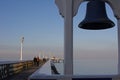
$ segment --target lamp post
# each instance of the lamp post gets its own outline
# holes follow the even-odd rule
[[[20,56],[20,60],[23,60],[22,56],[23,52],[23,47],[24,37],[22,37],[21,40],[21,47]]]
[[[65,80],[72,80],[73,70],[73,18],[77,13],[79,6],[83,1],[91,1],[89,0],[55,0],[55,2],[58,8],[59,8],[59,12],[60,14],[64,19],[64,62],[65,60],[64,65],[64,75],[67,76]],[[118,27],[120,27],[120,4],[119,6],[120,0],[102,0],[109,3],[108,4],[112,7],[114,14],[118,21]],[[120,44],[120,38],[119,36],[120,32],[120,28],[118,28],[118,74],[120,74],[120,68],[119,70],[120,64],[120,48],[119,50]]]

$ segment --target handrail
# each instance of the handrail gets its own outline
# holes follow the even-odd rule
[[[8,62],[4,62],[0,64],[0,80],[4,80],[5,78],[9,78],[8,77],[18,73],[31,67],[34,65],[32,60],[27,60],[29,61],[18,61]]]

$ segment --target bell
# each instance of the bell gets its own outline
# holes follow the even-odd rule
[[[101,0],[91,0],[91,1],[87,3],[87,10],[85,19],[77,26],[84,29],[93,30],[97,30],[111,28],[116,25],[109,19],[108,19],[105,8],[105,2],[104,2]]]

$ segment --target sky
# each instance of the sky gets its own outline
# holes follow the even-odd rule
[[[21,38],[24,37],[23,48],[23,60],[29,60],[33,59],[34,56],[40,56],[40,58],[43,56],[51,57],[53,56],[63,58],[64,56],[64,18],[62,18],[60,14],[59,16],[59,12],[58,8],[55,3],[55,0],[0,0],[0,60],[20,60],[20,56]],[[74,61],[78,61],[80,63],[77,63],[77,67],[78,68],[74,67],[77,71],[82,73],[83,72],[88,73],[89,71],[92,75],[91,69],[94,73],[98,72],[98,74],[105,73],[105,74],[112,73],[117,73],[118,55],[117,25],[117,21],[110,6],[107,3],[106,6],[107,14],[110,20],[111,19],[115,24],[116,25],[112,28],[103,30],[87,30],[78,28],[78,24],[85,18],[86,12],[86,1],[79,6],[78,12],[75,17],[74,15],[73,22],[73,53]]]
[[[33,59],[34,56],[46,56],[50,57],[54,56],[59,57],[63,57],[64,55],[64,18],[62,18],[56,5],[54,0],[0,0],[0,59],[13,60],[19,60],[20,58],[20,43],[21,37],[24,37],[23,50],[23,59]],[[73,18],[73,31],[74,35],[73,41],[74,53],[74,59],[77,60],[83,59],[86,60],[106,60],[109,62],[117,62],[118,49],[117,40],[117,21],[113,14],[113,13],[109,5],[107,3],[106,6],[108,16],[111,20],[115,22],[115,26],[113,28],[102,30],[86,30],[78,28],[78,24],[84,19],[86,12],[86,2],[80,5],[77,15]]]

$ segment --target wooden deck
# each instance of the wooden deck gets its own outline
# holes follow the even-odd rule
[[[27,80],[28,76],[29,76],[35,71],[39,68],[37,67],[35,67],[35,66],[27,70],[21,72],[6,79],[7,80]]]
[[[34,72],[41,67],[44,63],[43,63],[38,66],[34,66],[30,68],[19,73],[9,77],[4,80],[28,80],[28,77]]]

